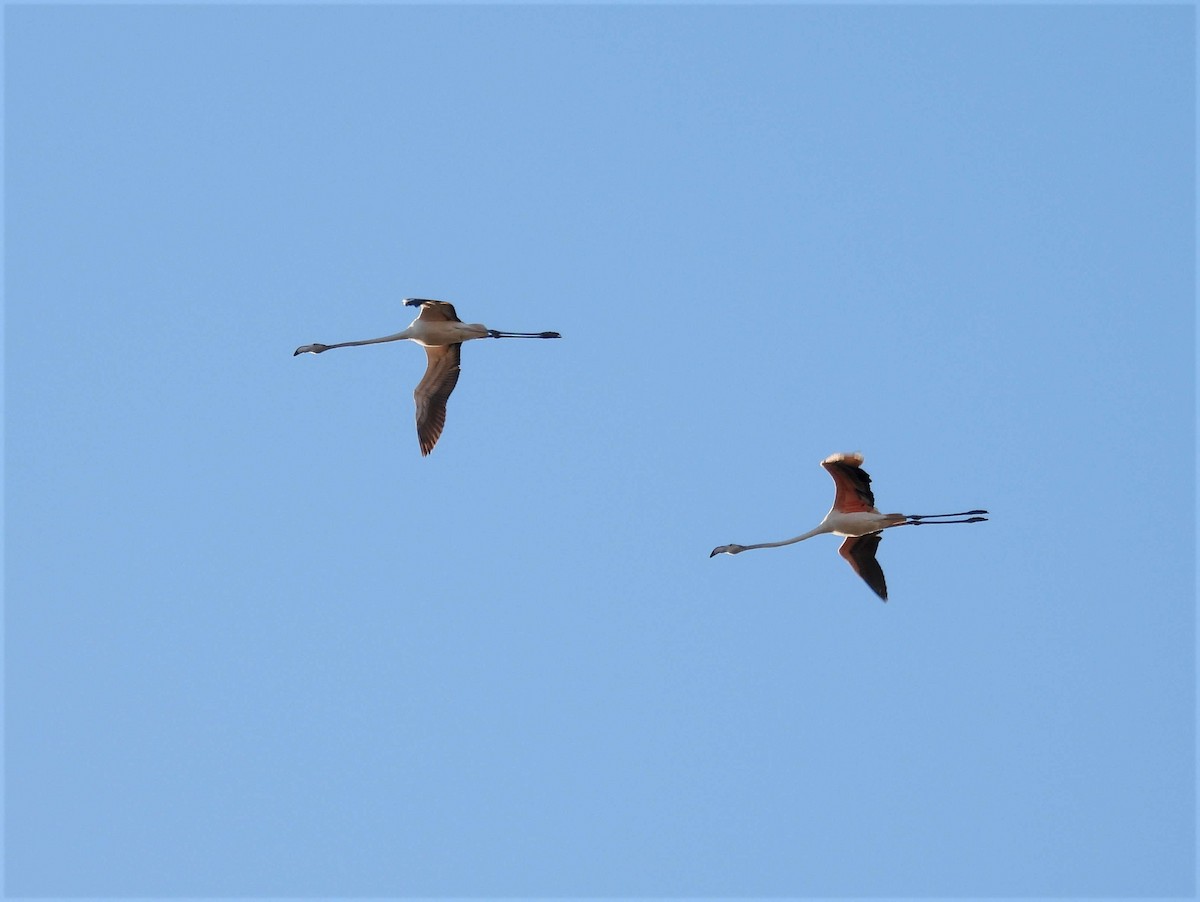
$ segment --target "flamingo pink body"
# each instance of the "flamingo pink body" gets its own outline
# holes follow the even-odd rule
[[[939,515],[908,515],[897,513],[883,514],[876,509],[870,476],[861,467],[865,457],[858,453],[838,453],[828,457],[821,463],[835,481],[835,497],[832,507],[818,526],[806,533],[784,541],[749,545],[732,544],[716,547],[709,557],[724,553],[735,555],[747,550],[788,545],[803,541],[814,536],[829,533],[846,537],[838,552],[882,600],[887,601],[887,588],[883,572],[875,556],[884,529],[904,525],[984,522],[987,511],[979,510]],[[967,516],[963,521],[939,518]]]

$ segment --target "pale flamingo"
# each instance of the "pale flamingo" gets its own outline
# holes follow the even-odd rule
[[[561,338],[558,332],[522,333],[496,331],[481,324],[466,324],[459,319],[452,304],[442,301],[418,298],[405,298],[404,305],[421,307],[418,317],[402,332],[379,338],[328,345],[317,343],[296,348],[294,356],[304,353],[318,354],[330,349],[411,339],[424,347],[427,355],[427,370],[414,392],[416,407],[416,424],[421,454],[428,455],[436,444],[444,428],[447,401],[459,380],[461,345],[464,341],[483,338]]]
[[[833,506],[819,525],[809,532],[784,541],[751,545],[727,545],[714,548],[709,557],[722,553],[735,554],[751,549],[786,546],[825,533],[847,537],[838,551],[854,570],[883,601],[887,602],[887,590],[883,571],[875,557],[884,529],[906,525],[969,523],[987,521],[987,510],[974,510],[950,514],[928,515],[882,514],[875,508],[870,476],[861,468],[864,458],[860,453],[838,453],[827,457],[821,464],[830,474],[835,482],[836,490]],[[959,520],[943,519],[949,517],[967,517]]]

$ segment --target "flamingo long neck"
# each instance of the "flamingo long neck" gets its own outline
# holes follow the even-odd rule
[[[747,550],[763,548],[780,547],[797,543],[818,535],[830,532],[830,528],[823,524],[801,535],[782,541],[756,544],[746,545],[742,546],[742,551]]]
[[[408,339],[412,337],[410,327],[402,332],[391,335],[378,338],[333,344],[326,346],[326,350],[330,349],[354,346],[359,346]]]

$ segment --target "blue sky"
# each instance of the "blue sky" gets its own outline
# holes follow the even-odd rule
[[[1190,6],[532,6],[8,6],[4,9],[6,280],[5,888],[10,896],[1129,896],[1195,894],[1195,12]],[[892,599],[882,605],[836,554],[837,538],[710,560],[714,545],[782,540],[815,526],[833,497],[822,457],[862,450],[883,511],[990,509],[991,522],[948,530],[893,530],[879,549]],[[411,398],[425,355],[407,342],[292,358],[296,345],[389,335],[412,319],[403,296],[442,297],[493,329],[561,331],[562,342],[471,342],[439,447],[419,457]]]

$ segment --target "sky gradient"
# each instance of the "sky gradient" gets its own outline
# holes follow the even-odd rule
[[[5,11],[5,886],[9,896],[1165,897],[1195,894],[1195,12],[1191,6],[6,6]],[[862,450],[882,511],[991,510],[991,522],[945,530],[892,530],[879,549],[891,596],[883,605],[836,554],[837,538],[710,560],[714,545],[782,540],[817,525],[833,497],[824,456]],[[472,341],[437,449],[420,458],[410,396],[426,365],[419,347],[398,343],[292,358],[297,345],[385,336],[408,325],[407,295],[451,300],[464,320],[512,331],[559,330],[562,342]]]

